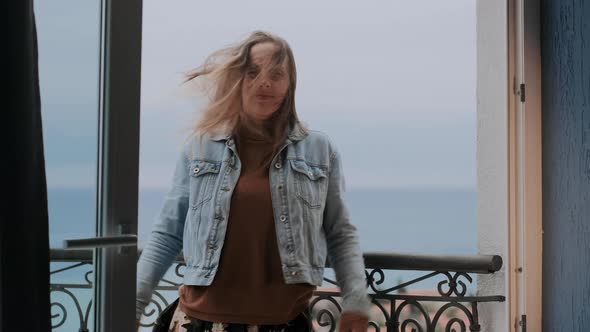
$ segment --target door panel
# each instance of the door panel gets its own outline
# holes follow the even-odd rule
[[[135,305],[135,278],[137,218],[137,190],[139,139],[139,102],[141,50],[141,0],[118,2],[109,0],[90,2],[61,0],[52,2],[36,1],[35,10],[38,27],[40,80],[50,219],[52,327],[54,331],[130,331],[134,329]]]

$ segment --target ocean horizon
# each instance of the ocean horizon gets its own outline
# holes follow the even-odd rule
[[[477,232],[476,211],[477,197],[475,189],[405,189],[364,188],[348,190],[344,195],[351,215],[351,221],[358,229],[361,246],[364,251],[379,251],[406,252],[430,254],[475,254],[477,250]],[[95,235],[95,193],[93,188],[48,188],[48,195],[50,227],[50,247],[60,248],[64,239],[91,237]],[[149,236],[153,224],[157,219],[166,191],[159,189],[145,189],[139,191],[138,212],[138,244],[141,249]]]

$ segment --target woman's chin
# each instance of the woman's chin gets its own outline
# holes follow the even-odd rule
[[[259,111],[249,112],[247,113],[248,117],[249,117],[253,120],[263,121],[271,118],[275,111],[261,110],[257,110]]]

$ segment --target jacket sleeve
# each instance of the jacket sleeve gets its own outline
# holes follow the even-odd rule
[[[369,316],[371,305],[367,292],[364,260],[360,246],[356,228],[350,221],[350,216],[343,196],[345,185],[340,156],[336,148],[332,146],[331,151],[327,194],[323,225],[327,243],[328,258],[335,272],[337,281],[340,287],[343,300],[342,312],[358,312]]]
[[[158,283],[172,264],[182,248],[183,231],[189,203],[189,172],[190,162],[187,157],[186,149],[182,149],[182,152],[176,163],[172,184],[165,198],[159,215],[154,225],[149,239],[144,248],[138,262],[136,292],[136,319],[140,319],[145,308],[151,300],[152,294]]]

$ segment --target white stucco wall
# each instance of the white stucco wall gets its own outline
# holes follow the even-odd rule
[[[508,158],[509,154],[508,133],[508,106],[509,100],[508,89],[508,18],[507,1],[477,1],[477,164],[478,210],[478,245],[480,254],[497,254],[502,256],[504,262],[502,270],[492,276],[478,276],[478,295],[503,295],[508,298],[507,268],[509,264],[508,246],[509,186]],[[480,321],[483,331],[510,331],[508,319],[508,303],[482,303],[479,307]]]

